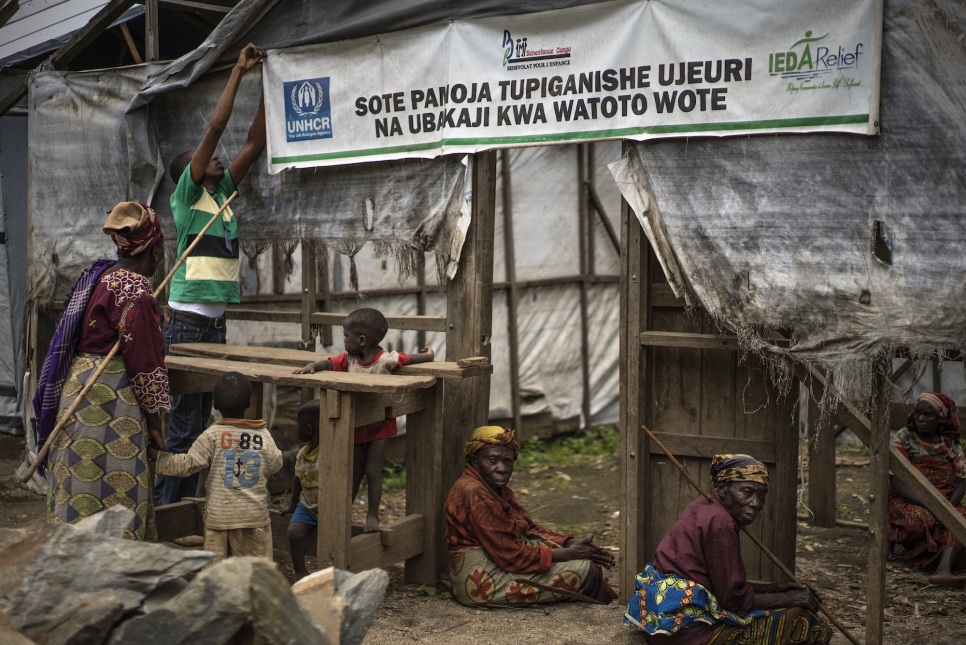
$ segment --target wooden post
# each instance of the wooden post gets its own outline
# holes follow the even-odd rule
[[[447,288],[447,310],[446,359],[450,361],[473,356],[491,357],[493,260],[495,205],[496,150],[473,155],[472,202],[472,220],[468,228],[462,251],[459,270]],[[443,411],[443,425],[445,429],[442,456],[443,488],[447,492],[463,470],[465,462],[463,446],[474,428],[486,423],[488,415],[490,375],[449,382],[444,392]]]
[[[889,486],[890,441],[889,424],[891,405],[891,386],[886,375],[892,371],[887,360],[879,359],[874,363],[872,399],[873,403],[870,447],[869,498],[870,502],[867,592],[867,608],[865,644],[871,645],[884,643],[884,626],[886,561],[888,553],[888,513],[887,509]]]
[[[314,264],[317,271],[316,278],[316,311],[326,311],[330,310],[331,297],[329,268],[330,264],[330,255],[326,247],[322,246],[312,247],[318,252],[315,256]],[[320,339],[323,346],[331,346],[333,342],[333,333],[331,325],[322,325],[320,329]]]
[[[317,303],[317,274],[315,252],[308,243],[302,239],[301,246],[302,255],[301,262],[302,296],[301,309],[301,319],[302,349],[308,351],[316,351],[316,346],[315,336],[313,332],[310,317],[315,310]]]
[[[645,393],[648,351],[641,346],[640,332],[648,328],[648,258],[649,246],[639,222],[626,201],[621,199],[620,362],[619,397],[620,434],[620,515],[619,536],[621,552],[619,578],[620,602],[627,603],[634,592],[634,578],[645,561],[643,518],[647,517],[648,496],[641,489],[649,457],[641,426],[644,420],[646,401]],[[627,152],[629,144],[623,143],[623,153]]]
[[[159,43],[159,19],[158,0],[147,0],[144,2],[145,8],[145,57],[148,62],[156,61],[160,59]]]
[[[418,290],[416,293],[417,301],[417,315],[422,316],[426,315],[427,309],[427,298],[425,268],[425,253],[418,253],[416,264],[416,275]],[[421,348],[426,346],[426,332],[420,329],[417,333],[417,346]]]
[[[325,494],[319,494],[319,524],[317,534],[317,556],[320,569],[329,563],[338,568],[347,570],[351,568],[350,555],[352,492],[353,442],[355,423],[355,400],[351,393],[323,389],[320,393],[320,445],[318,461],[320,483],[324,483]]]
[[[500,153],[503,192],[502,196],[505,276],[509,286],[507,293],[507,315],[511,410],[514,426],[518,432],[522,431],[522,421],[520,401],[519,340],[517,319],[518,297],[515,269],[515,255],[513,225],[512,188],[509,150],[503,149]]]
[[[579,144],[576,146],[578,157],[578,225],[579,247],[580,295],[581,353],[582,401],[582,413],[585,426],[588,430],[591,426],[590,363],[589,351],[588,292],[588,244],[590,224],[588,213],[587,191],[585,187],[586,175],[586,144]]]
[[[407,416],[406,441],[406,462],[407,470],[406,493],[406,515],[419,514],[423,515],[423,550],[421,554],[406,561],[405,580],[410,583],[432,585],[436,583],[443,568],[447,563],[443,507],[448,490],[441,485],[441,477],[443,427],[441,422],[443,381],[439,378],[434,386],[423,391],[424,406],[421,411]]]
[[[828,527],[835,526],[836,511],[835,432],[831,413],[825,423],[819,424],[822,414],[818,405],[812,397],[807,396],[807,413],[809,468],[808,485],[808,505],[813,514],[812,522],[817,526]]]

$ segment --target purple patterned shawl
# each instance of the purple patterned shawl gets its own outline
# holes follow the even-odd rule
[[[84,270],[66,298],[64,312],[55,332],[45,359],[33,400],[36,428],[38,450],[43,445],[56,423],[62,389],[68,377],[79,337],[84,313],[97,281],[105,271],[115,265],[116,260],[98,259]]]

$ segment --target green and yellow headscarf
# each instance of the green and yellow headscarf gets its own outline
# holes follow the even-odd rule
[[[497,426],[482,426],[474,430],[470,441],[465,444],[464,449],[464,453],[468,459],[475,454],[482,448],[490,446],[505,446],[510,447],[514,450],[514,454],[518,455],[520,451],[520,446],[515,437],[515,431],[512,429],[507,429]]]

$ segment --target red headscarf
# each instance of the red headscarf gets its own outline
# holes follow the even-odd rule
[[[160,223],[153,210],[145,205],[134,202],[121,202],[113,208],[103,228],[104,233],[110,235],[121,254],[127,256],[135,256],[155,246],[162,236]]]
[[[935,412],[939,418],[937,430],[940,435],[948,436],[958,441],[960,436],[959,423],[955,414],[956,406],[954,401],[941,392],[928,392],[920,395],[916,403],[923,402],[929,405]],[[906,427],[915,432],[914,412],[910,412],[907,418]]]

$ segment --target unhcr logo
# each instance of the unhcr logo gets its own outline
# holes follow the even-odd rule
[[[815,37],[810,29],[786,51],[769,53],[769,74],[773,76],[779,75],[783,78],[792,78],[803,81],[807,81],[828,73],[858,68],[859,59],[862,54],[863,43],[857,43],[846,47],[841,45],[828,46],[824,41],[830,34]]]
[[[329,96],[329,76],[288,82],[283,83],[283,92],[285,96],[286,136],[287,142],[291,142],[327,138],[332,138],[331,114]]]

